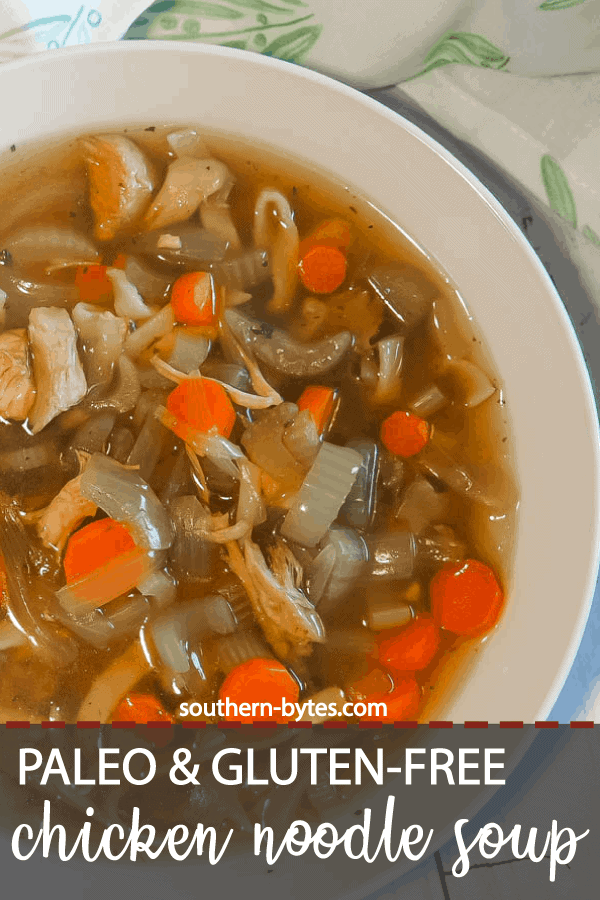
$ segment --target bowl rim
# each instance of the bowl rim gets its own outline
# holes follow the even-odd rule
[[[558,698],[576,657],[592,605],[600,564],[600,426],[591,378],[575,330],[560,296],[537,254],[501,203],[467,166],[417,126],[367,94],[319,72],[254,52],[196,42],[140,41],[119,41],[72,46],[60,49],[60,60],[90,57],[168,55],[187,56],[222,57],[240,61],[249,66],[294,74],[295,78],[326,88],[333,95],[343,95],[400,127],[430,149],[458,174],[511,235],[518,247],[518,252],[526,257],[552,301],[560,324],[568,353],[575,364],[588,424],[594,429],[589,435],[593,456],[594,483],[592,493],[593,529],[589,536],[589,550],[584,591],[569,639],[551,685],[547,687],[543,701],[539,702],[536,720],[546,719]],[[2,64],[1,71],[9,75],[23,68],[34,68],[51,60],[58,61],[55,50],[48,50]]]

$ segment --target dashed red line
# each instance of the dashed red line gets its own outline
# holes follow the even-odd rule
[[[180,725],[185,729],[201,729],[212,725],[223,729],[238,728],[275,729],[279,727],[286,727],[294,729],[308,729],[314,727],[311,721],[304,721],[281,723],[269,721],[259,721],[249,722],[221,720],[215,723],[208,723],[204,720],[196,721],[187,720],[178,722],[160,720],[147,722],[115,721],[108,724],[114,729],[134,729],[140,724],[152,729],[168,729]],[[389,724],[398,729],[415,729],[421,726],[433,729],[452,729],[455,725],[467,729],[487,729],[495,724],[484,721],[466,721],[462,724],[449,721],[433,721],[421,723],[414,721],[396,721],[392,723],[385,723],[378,721],[363,720],[358,723],[359,729],[380,729]],[[593,729],[596,723],[589,721],[572,721],[568,723],[560,723],[556,721],[537,721],[531,725],[539,730],[558,729],[564,726],[573,729]],[[68,727],[64,721],[43,721],[39,723],[17,720],[4,722],[5,727],[11,729],[29,729],[31,725],[40,724],[43,729],[62,729]],[[523,721],[500,721],[497,726],[502,729],[522,729],[527,726]],[[349,726],[349,722],[332,719],[322,723],[324,728],[333,729],[343,729]],[[79,729],[99,729],[103,725],[98,721],[79,721],[74,724]]]

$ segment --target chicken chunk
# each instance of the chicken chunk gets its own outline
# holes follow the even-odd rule
[[[230,178],[229,170],[223,163],[214,159],[198,159],[185,157],[172,162],[167,171],[164,183],[145,216],[143,223],[144,228],[149,231],[161,229],[190,218],[204,200],[219,191]]]
[[[242,582],[247,592],[255,615],[268,642],[280,658],[291,660],[310,655],[313,643],[322,643],[325,639],[325,630],[322,622],[314,607],[297,585],[298,577],[297,563],[282,545],[279,551],[271,554],[271,562],[278,574],[270,570],[260,549],[251,539],[247,538],[243,541],[243,555],[237,543],[227,544],[227,558],[230,568]]]
[[[33,358],[33,371],[37,392],[29,418],[29,424],[32,432],[37,433],[59,414],[80,402],[87,392],[87,383],[77,350],[77,335],[68,311],[54,307],[31,309],[29,320],[29,336]]]
[[[95,235],[98,240],[106,241],[111,240],[121,231],[132,225],[149,204],[154,188],[154,184],[150,165],[141,149],[124,135],[104,135],[87,138],[81,142],[88,173],[90,202],[95,217]]]
[[[44,545],[49,548],[54,548],[61,553],[71,533],[87,518],[95,515],[97,510],[96,504],[84,497],[81,493],[81,474],[89,459],[89,455],[85,453],[78,453],[81,471],[79,475],[67,482],[46,508],[42,512],[36,524],[38,534]]]
[[[103,384],[109,381],[122,351],[127,331],[127,321],[109,311],[87,303],[78,303],[73,310],[73,320],[84,348],[83,361],[88,385]]]
[[[0,337],[0,414],[3,418],[21,421],[25,420],[35,400],[35,387],[30,366],[27,333],[25,329],[16,329],[3,333]]]

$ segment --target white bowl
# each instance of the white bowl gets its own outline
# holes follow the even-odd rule
[[[542,265],[505,211],[475,177],[419,129],[365,96],[322,76],[260,55],[193,44],[134,42],[70,49],[17,62],[0,68],[0,94],[3,98],[2,146],[118,126],[191,123],[270,145],[353,186],[396,221],[437,260],[458,287],[486,341],[504,383],[515,444],[517,474],[521,490],[515,558],[507,607],[499,628],[483,646],[469,672],[446,701],[438,717],[453,720],[537,720],[547,717],[572,664],[589,610],[598,564],[599,433],[594,401],[584,361],[564,307]]]

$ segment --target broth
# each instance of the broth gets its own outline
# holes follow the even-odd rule
[[[0,286],[7,293],[3,330],[21,334],[21,375],[31,403],[19,422],[6,413],[0,428],[0,547],[5,560],[0,705],[3,719],[180,719],[180,703],[237,697],[241,703],[255,663],[261,701],[276,682],[279,693],[306,700],[328,691],[331,702],[384,700],[392,705],[388,718],[420,718],[460,646],[479,642],[497,622],[502,589],[508,588],[518,494],[511,464],[511,442],[500,378],[454,286],[399,225],[348,187],[275,154],[216,135],[185,135],[175,152],[166,140],[170,130],[151,128],[126,134],[134,144],[137,183],[105,183],[105,192],[120,223],[108,239],[97,239],[102,215],[109,233],[111,216],[88,196],[88,172],[106,174],[106,148],[73,139],[42,148],[17,148],[6,161],[0,237]],[[495,614],[451,629],[440,572],[457,579],[482,574],[494,580]],[[48,331],[59,328],[76,340],[61,377],[44,358]],[[189,175],[201,158],[213,190],[194,206]],[[58,395],[77,372],[85,377],[78,395],[45,398],[55,414],[41,410],[42,380]],[[161,186],[180,165],[185,175],[161,205]],[[132,145],[117,142],[110,150],[113,177]],[[136,214],[125,209],[143,189],[139,166],[146,166],[147,188]],[[188,204],[190,216],[175,222],[173,208]],[[0,384],[2,410],[10,387],[8,376]],[[228,441],[206,438],[213,424]],[[336,495],[326,516],[324,490]],[[485,588],[475,579],[476,594],[486,602]],[[35,311],[52,308],[49,323]],[[72,313],[78,301],[93,307]],[[60,346],[51,357],[60,368]]]

